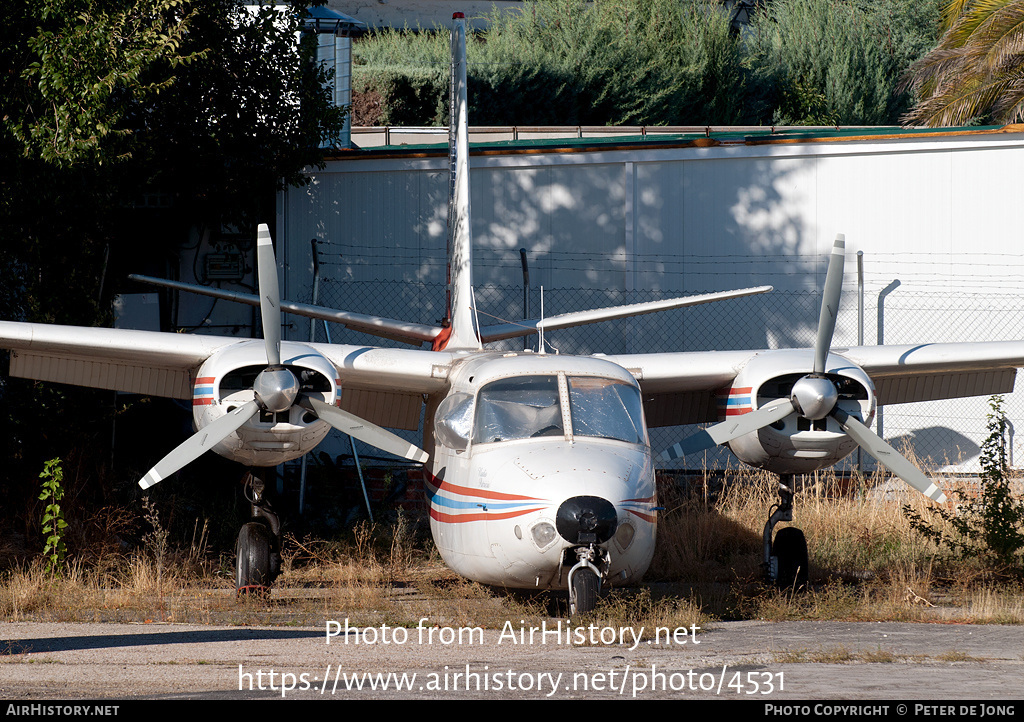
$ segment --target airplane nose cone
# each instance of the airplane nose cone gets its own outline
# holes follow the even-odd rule
[[[560,505],[556,517],[556,530],[567,541],[574,544],[602,543],[611,539],[617,529],[617,513],[615,507],[607,499],[591,496],[579,496],[568,499]]]

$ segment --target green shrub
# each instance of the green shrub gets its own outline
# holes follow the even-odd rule
[[[1024,504],[1013,495],[1006,451],[1007,422],[1002,406],[1002,396],[993,396],[990,402],[991,411],[988,415],[988,436],[982,446],[980,461],[982,470],[979,479],[980,487],[976,495],[960,495],[959,504],[952,510],[932,508],[930,512],[944,523],[927,520],[905,505],[904,511],[914,529],[960,557],[986,557],[1003,567],[1019,569],[1021,561],[1019,555],[1024,546]],[[951,534],[944,531],[943,526],[953,530]]]
[[[475,36],[467,46],[471,119],[476,124],[528,125],[725,124],[741,122],[746,72],[742,67],[739,40],[730,30],[730,17],[723,8],[669,0],[526,0],[518,12],[493,12],[487,30]],[[446,123],[447,72],[449,56],[446,33],[413,33],[388,30],[360,40],[355,47],[354,87],[360,92],[377,92],[385,106],[394,98],[402,107],[383,111],[380,122],[425,125]],[[408,100],[423,97],[436,91],[440,101]]]
[[[777,0],[761,7],[745,34],[746,61],[762,91],[768,94],[773,109],[773,124],[818,125],[849,124],[895,124],[912,99],[908,94],[895,92],[902,72],[937,43],[939,17],[937,0],[908,3],[895,0]]]

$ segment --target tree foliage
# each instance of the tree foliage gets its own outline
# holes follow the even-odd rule
[[[905,123],[932,126],[958,126],[986,122],[1003,124],[1024,120],[1024,0],[952,0],[944,7],[943,18],[944,33],[937,47],[910,68],[904,83],[920,94],[921,100],[903,119]]]
[[[936,43],[940,0],[773,0],[758,7],[749,26],[741,32],[731,26],[731,17],[723,5],[675,0],[525,0],[519,12],[496,13],[488,18],[489,25],[468,48],[471,112],[475,123],[508,125],[541,124],[597,125],[636,124],[711,125],[744,124],[892,124],[910,106],[911,94],[896,91],[900,74]],[[383,31],[357,43],[355,89],[375,95],[378,111],[356,122],[402,125],[438,125],[444,122],[448,53],[444,34]]]
[[[284,184],[302,184],[305,168],[323,163],[323,144],[337,137],[345,112],[333,105],[326,86],[327,70],[310,62],[314,38],[306,37],[299,49],[295,41],[306,3],[296,2],[289,12],[268,4],[253,12],[234,0],[44,0],[17,4],[0,40],[0,57],[6,70],[0,85],[4,111],[0,149],[9,161],[3,165],[0,233],[20,241],[7,268],[21,277],[7,280],[22,291],[19,310],[30,318],[88,324],[101,321],[114,285],[103,280],[123,277],[121,262],[145,263],[140,247],[156,258],[186,240],[189,226],[254,223],[272,213],[275,191]],[[141,202],[146,194],[160,194],[165,208],[154,210]]]
[[[138,0],[120,3],[95,3],[82,0],[43,0],[34,14],[23,14],[21,32],[32,31],[33,20],[39,23],[34,35],[10,38],[8,50],[21,55],[17,81],[11,83],[5,96],[7,111],[3,119],[6,129],[23,147],[24,155],[39,158],[59,168],[116,161],[131,154],[131,137],[133,130],[128,121],[134,107],[151,101],[159,92],[172,86],[174,69],[204,56],[201,50],[178,52],[197,12],[186,9],[184,0]]]
[[[747,121],[742,115],[746,71],[740,65],[740,39],[730,31],[729,15],[723,8],[668,0],[526,0],[519,12],[496,12],[488,18],[489,27],[467,46],[471,116],[477,124],[635,124],[738,123]],[[382,123],[443,124],[446,108],[442,100],[446,92],[449,52],[444,34],[414,33],[385,30],[359,42],[356,49],[356,87],[382,95]]]
[[[122,290],[128,272],[164,271],[193,228],[248,225],[271,218],[276,190],[285,183],[303,183],[305,168],[322,163],[325,142],[337,136],[345,110],[334,107],[326,86],[327,70],[311,63],[313,37],[296,46],[296,33],[308,2],[293,2],[286,12],[270,4],[251,12],[234,0],[39,0],[8,3],[0,33],[0,298],[0,318],[91,326],[109,324],[112,295]],[[0,491],[12,508],[28,509],[30,482],[44,459],[86,448],[107,463],[114,410],[109,392],[29,383],[8,377],[3,367],[0,382],[5,411],[0,416],[0,453],[7,463]]]
[[[724,7],[682,3],[675,0],[606,0],[594,4],[578,0],[554,0],[525,3],[521,13],[495,14],[476,49],[478,67],[474,74],[484,84],[479,104],[480,123],[495,123],[517,111],[528,111],[536,123],[603,125],[653,124],[686,124],[699,117],[702,123],[726,124],[742,122],[740,110],[744,94],[744,74],[740,64],[740,42],[730,30],[730,18]]]
[[[935,0],[911,3],[888,0],[777,0],[762,7],[749,26],[746,61],[757,70],[762,85],[773,91],[773,124],[878,125],[893,124],[913,100],[907,93],[898,91],[898,81],[905,68],[934,44],[939,11]]]

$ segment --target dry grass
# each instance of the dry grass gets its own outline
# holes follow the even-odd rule
[[[685,494],[673,480],[660,480],[659,493],[664,510],[659,518],[659,546],[648,578],[676,582],[685,580],[703,612],[721,617],[788,619],[934,620],[938,618],[991,623],[1024,623],[1019,577],[979,559],[957,559],[941,550],[914,530],[903,509],[905,504],[924,516],[931,502],[880,474],[861,479],[842,478],[829,470],[797,479],[793,524],[803,529],[809,545],[811,590],[797,596],[760,585],[763,551],[762,530],[772,505],[777,502],[777,481],[771,474],[749,471],[730,471],[699,481]],[[940,481],[951,498],[971,493],[963,481],[951,476]]]
[[[928,503],[916,494],[893,494],[880,476],[853,482],[825,472],[798,481],[794,523],[806,532],[811,556],[811,589],[794,595],[761,584],[762,526],[777,498],[776,481],[768,474],[733,471],[701,481],[684,490],[666,478],[659,481],[661,512],[658,549],[644,588],[610,591],[586,620],[603,625],[653,628],[702,626],[715,618],[886,620],[921,621],[938,619],[990,623],[1024,623],[1024,589],[1004,572],[977,561],[952,560],[914,531],[902,510],[903,503],[923,512]],[[286,538],[282,574],[269,598],[234,599],[232,559],[209,550],[205,525],[197,521],[189,544],[175,549],[153,543],[131,555],[105,554],[89,563],[73,560],[59,578],[45,573],[39,562],[11,570],[0,576],[0,618],[11,620],[28,619],[320,624],[323,619],[347,616],[355,625],[415,625],[422,616],[443,625],[499,627],[508,619],[534,622],[565,610],[546,595],[507,594],[458,578],[441,564],[421,521],[400,514],[388,523],[358,526],[340,541]],[[945,479],[947,494],[958,481]]]

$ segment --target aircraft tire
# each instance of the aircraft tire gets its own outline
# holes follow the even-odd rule
[[[573,588],[570,598],[570,613],[574,614],[591,612],[595,609],[598,595],[599,579],[592,569],[586,568],[580,568],[573,576],[572,584]]]
[[[786,527],[777,532],[773,546],[773,550],[778,562],[778,575],[776,581],[777,586],[782,589],[805,589],[808,583],[808,569],[809,565],[808,552],[805,536],[801,530],[795,527]]]
[[[270,533],[264,524],[257,522],[249,522],[242,527],[237,540],[236,561],[236,588],[239,595],[254,591],[265,591],[271,582]]]

